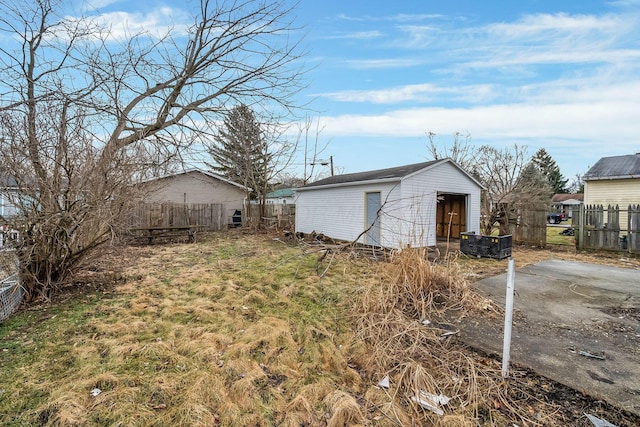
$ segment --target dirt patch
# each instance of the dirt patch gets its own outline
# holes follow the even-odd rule
[[[603,312],[611,316],[620,318],[621,319],[632,319],[640,322],[640,308],[634,307],[627,308],[617,307],[607,307],[602,309]],[[626,332],[623,329],[622,332]]]

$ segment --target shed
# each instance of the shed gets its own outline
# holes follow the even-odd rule
[[[596,164],[587,171],[583,177],[584,183],[584,205],[602,205],[606,207],[610,205],[619,205],[621,210],[626,210],[629,205],[640,204],[640,153],[635,154],[615,156],[601,158]],[[626,228],[627,220],[626,212],[620,212],[620,225]]]
[[[214,173],[198,169],[190,169],[181,172],[175,173],[144,181],[145,189],[144,201],[150,203],[212,204],[224,204],[226,209],[229,223],[231,223],[233,214],[237,210],[242,210],[247,192],[245,187],[228,179]]]
[[[479,233],[481,184],[449,158],[385,169],[333,176],[312,183],[297,189],[296,212],[296,232],[309,233],[314,231],[339,240],[354,241],[374,246],[402,248],[409,245],[415,247],[434,246],[438,237],[459,237],[460,233],[472,231]]]

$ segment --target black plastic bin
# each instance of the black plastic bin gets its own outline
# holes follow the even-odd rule
[[[486,239],[486,254],[480,256],[484,256],[496,259],[502,259],[507,258],[511,256],[512,248],[512,235],[504,235],[500,236],[483,236],[483,239]]]
[[[232,216],[232,222],[231,226],[234,227],[240,227],[242,224],[242,214],[240,210],[235,210],[234,214]]]
[[[470,255],[480,256],[481,249],[482,243],[482,235],[476,235],[475,232],[465,232],[460,234],[460,251],[465,254]]]
[[[460,235],[460,251],[465,254],[480,257],[488,257],[496,259],[503,259],[511,256],[512,246],[512,235],[493,236],[477,235],[473,232],[467,232]]]

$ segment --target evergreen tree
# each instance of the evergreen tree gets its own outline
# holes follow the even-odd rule
[[[546,178],[552,190],[553,194],[562,193],[566,193],[568,180],[561,174],[559,166],[547,151],[543,148],[540,148],[532,158],[531,161]]]
[[[264,196],[267,190],[268,182],[268,169],[272,156],[269,152],[267,142],[263,134],[260,124],[251,108],[245,105],[239,105],[231,110],[214,137],[215,142],[208,149],[214,163],[208,165],[212,170],[235,182],[239,183],[254,190],[247,195],[253,198]]]

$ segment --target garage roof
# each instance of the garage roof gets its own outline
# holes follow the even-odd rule
[[[306,185],[295,190],[298,191],[308,189],[313,189],[318,187],[333,186],[344,184],[381,181],[398,181],[405,177],[424,169],[432,167],[438,164],[449,162],[459,169],[462,173],[466,175],[480,187],[483,187],[475,178],[465,171],[450,158],[449,158],[389,168],[353,173],[337,175],[322,179]]]

